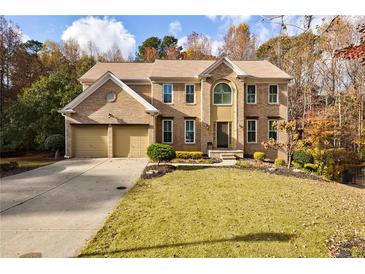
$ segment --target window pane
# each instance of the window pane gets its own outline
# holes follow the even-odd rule
[[[172,85],[164,85],[163,88],[164,86],[163,95],[164,103],[172,103]]]
[[[171,121],[164,121],[164,131],[171,131]]]
[[[172,141],[172,133],[170,132],[164,132],[164,142],[169,143],[173,142]]]
[[[193,143],[196,141],[194,140],[195,126],[194,128],[195,122],[193,121],[185,121],[185,142],[188,143]]]
[[[195,86],[193,85],[187,85],[185,86],[186,90],[186,99],[185,97],[186,103],[194,103],[194,98]]]
[[[229,93],[224,93],[223,95],[222,93],[223,99],[223,104],[231,104],[231,94]]]
[[[278,92],[277,88],[279,88],[275,85],[270,85],[269,90],[269,102],[272,103],[277,103],[278,101]]]
[[[273,131],[270,131],[269,134],[269,138],[273,138],[271,139],[277,140],[277,132]]]
[[[223,102],[222,98],[222,94],[216,94],[215,92],[214,97],[214,104],[222,104],[222,100]]]
[[[254,121],[248,121],[248,130],[251,131],[255,131],[256,129],[256,122]]]
[[[219,83],[221,84],[216,85],[214,89],[214,104],[231,104],[231,89],[228,84],[223,83]]]
[[[255,132],[248,132],[248,142],[256,142],[256,136]]]

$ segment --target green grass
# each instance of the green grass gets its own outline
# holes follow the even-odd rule
[[[0,159],[0,163],[18,162],[18,167],[14,169],[8,170],[0,170],[0,177],[4,177],[16,174],[33,169],[51,164],[57,162],[48,154],[41,153],[37,154],[32,154],[16,157],[2,158]]]
[[[272,175],[257,171],[235,169],[211,168],[194,170],[180,170],[152,180],[140,180],[136,186],[120,203],[105,223],[103,227],[81,252],[80,257],[328,257],[326,241],[332,239],[344,239],[355,235],[365,237],[365,189],[356,188],[339,184]]]

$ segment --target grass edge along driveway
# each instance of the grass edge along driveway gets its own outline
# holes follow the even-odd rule
[[[140,180],[135,187],[120,203],[106,221],[103,227],[88,243],[81,252],[80,257],[328,257],[327,242],[333,239],[345,239],[355,235],[365,237],[365,190],[340,184],[301,179],[269,174],[260,171],[244,170],[233,168],[207,168],[195,170],[179,170],[159,178],[148,180]]]

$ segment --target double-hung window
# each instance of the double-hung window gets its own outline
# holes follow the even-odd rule
[[[162,134],[163,134],[162,138],[163,138],[162,142],[164,143],[168,143],[172,144],[173,142],[173,120],[169,119],[165,119],[163,120],[162,121]]]
[[[194,144],[195,142],[195,120],[185,120],[185,143],[188,144]]]
[[[276,122],[276,120],[268,120],[268,135],[269,139],[272,138],[270,139],[278,140],[278,133],[276,127],[274,126],[274,122]]]
[[[250,143],[257,143],[257,120],[255,119],[251,119],[253,120],[247,120],[247,142]]]
[[[269,104],[278,104],[279,98],[279,94],[278,85],[269,85],[269,89],[268,100]]]
[[[247,85],[246,102],[248,104],[256,104],[256,85]]]
[[[185,102],[188,104],[194,104],[195,102],[195,85],[193,84],[186,84],[185,87]]]
[[[167,104],[171,104],[173,101],[173,84],[163,84],[163,102]]]

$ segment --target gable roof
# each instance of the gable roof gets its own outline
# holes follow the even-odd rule
[[[117,85],[121,88],[131,96],[137,101],[144,106],[146,113],[158,113],[158,110],[148,102],[136,92],[123,82],[119,79],[111,72],[107,71],[95,82],[89,87],[68,104],[58,112],[63,113],[73,113],[76,111],[72,110],[92,94],[99,88],[109,80],[113,81]]]
[[[237,75],[238,76],[242,77],[248,75],[243,70],[230,60],[226,57],[222,57],[213,63],[207,68],[202,72],[198,75],[201,77],[209,77],[211,72],[213,72],[216,68],[222,64],[224,64],[226,65],[234,71]]]
[[[107,71],[111,71],[115,76],[123,81],[149,81],[155,78],[199,78],[212,71],[223,62],[239,75],[237,76],[244,77],[279,79],[290,80],[292,77],[268,61],[233,61],[226,57],[223,57],[217,60],[156,60],[152,63],[98,63],[83,75],[80,79],[81,82],[94,82]]]

